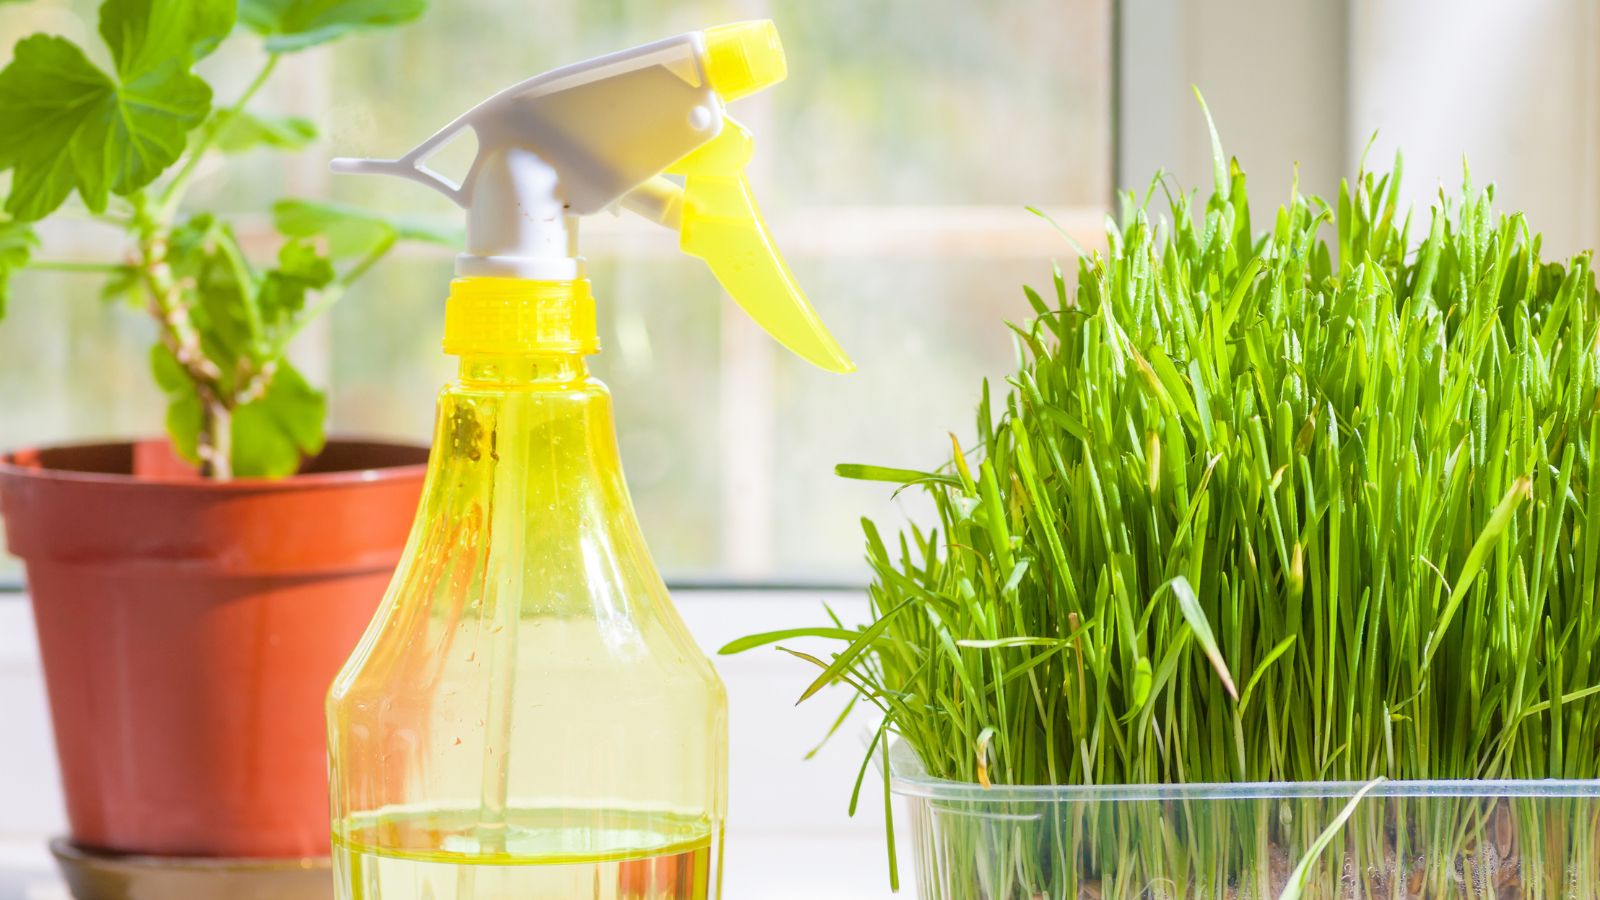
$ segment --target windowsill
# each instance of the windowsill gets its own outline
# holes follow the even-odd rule
[[[864,589],[866,575],[853,573],[835,575],[830,573],[820,577],[779,575],[771,578],[756,579],[713,572],[686,572],[665,579],[669,591],[674,597],[683,592],[735,592],[768,594],[779,593],[835,593],[858,592]],[[0,602],[25,599],[25,585],[19,580],[0,579]]]
[[[793,699],[812,677],[799,662],[781,653],[758,650],[734,657],[712,657],[729,690],[731,724],[730,809],[723,895],[742,898],[834,897],[849,900],[891,897],[885,873],[881,804],[865,803],[854,820],[845,811],[862,750],[849,727],[810,762],[801,757],[827,729],[845,697],[836,687],[797,707]],[[55,875],[44,840],[65,830],[30,609],[20,593],[0,594],[0,715],[8,728],[8,740],[0,743],[0,796],[18,800],[0,805],[0,900],[70,900]],[[708,654],[732,639],[755,632],[818,623],[824,599],[848,623],[865,617],[865,597],[861,590],[801,590],[766,587],[710,590],[679,586],[673,593],[681,614]],[[909,868],[910,846],[901,842],[902,867]]]

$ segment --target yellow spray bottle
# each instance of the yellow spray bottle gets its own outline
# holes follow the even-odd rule
[[[407,550],[379,611],[328,697],[334,859],[339,897],[389,900],[523,898],[694,900],[719,897],[722,828],[726,809],[726,699],[720,681],[676,614],[641,537],[618,460],[608,392],[586,372],[585,357],[597,351],[594,302],[576,245],[579,218],[618,205],[680,231],[682,250],[705,260],[728,293],[779,342],[826,370],[845,372],[852,365],[813,312],[772,244],[742,174],[752,148],[749,132],[725,114],[725,104],[784,78],[785,61],[771,22],[748,22],[687,34],[554,70],[491,97],[398,160],[336,160],[335,171],[397,175],[437,188],[468,211],[467,243],[447,300],[444,350],[460,358],[460,377],[441,392],[428,480]],[[459,186],[425,167],[428,155],[469,128],[479,144],[476,160]]]

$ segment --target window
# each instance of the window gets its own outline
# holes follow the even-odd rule
[[[822,316],[861,368],[854,376],[830,376],[790,356],[742,317],[698,261],[678,256],[672,235],[640,220],[595,216],[583,240],[599,304],[604,351],[592,364],[615,393],[623,457],[642,524],[662,570],[676,580],[859,582],[859,516],[892,513],[883,487],[844,482],[831,473],[837,461],[929,466],[943,455],[947,430],[969,434],[981,376],[1002,377],[1014,356],[1006,321],[1027,315],[1020,284],[1046,285],[1052,256],[1070,270],[1070,245],[1022,207],[1035,204],[1092,241],[1112,191],[1110,0],[1014,0],[994,9],[957,0],[839,4],[792,0],[683,4],[658,0],[474,0],[435,3],[419,24],[345,42],[282,66],[259,103],[318,121],[324,137],[296,159],[256,155],[217,161],[193,201],[240,212],[247,244],[270,254],[274,238],[260,211],[281,194],[335,199],[457,224],[460,211],[420,187],[328,175],[330,155],[397,155],[497,89],[557,64],[722,21],[769,16],[777,21],[789,56],[790,80],[731,108],[757,135],[751,177],[778,241]],[[161,401],[145,370],[150,327],[138,312],[105,310],[93,276],[31,272],[16,280],[9,318],[0,324],[0,446],[153,433],[161,422]],[[451,254],[407,247],[353,290],[295,351],[307,372],[330,391],[332,432],[427,440],[436,388],[454,374],[438,347]],[[90,40],[96,3],[29,3],[0,17],[0,43],[42,29]],[[255,71],[254,43],[239,38],[208,61],[207,73],[227,98]],[[57,221],[45,233],[51,258],[103,256],[113,236]]]

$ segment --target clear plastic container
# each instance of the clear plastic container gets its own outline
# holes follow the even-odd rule
[[[901,742],[891,751],[892,791],[906,799],[917,896],[926,900],[990,900],[1180,898],[1279,898],[1291,879],[1300,882],[1304,898],[1594,898],[1600,895],[1600,781],[1400,781],[1379,783],[1353,804],[1347,821],[1329,829],[1366,784],[1341,782],[1104,786],[983,786],[928,777],[914,752]],[[1308,854],[1324,831],[1332,831],[1321,852]]]

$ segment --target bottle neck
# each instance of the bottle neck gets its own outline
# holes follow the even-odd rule
[[[459,378],[464,386],[484,388],[553,387],[585,382],[589,374],[585,356],[577,353],[553,354],[481,355],[464,355],[460,357]]]
[[[470,544],[479,566],[498,560],[521,572],[525,557],[536,579],[524,585],[520,576],[491,581],[517,584],[526,595],[506,601],[533,611],[617,619],[628,618],[630,605],[646,596],[635,589],[640,581],[659,586],[629,500],[618,451],[608,390],[588,373],[583,354],[464,355],[460,360],[460,378],[441,392],[429,474],[418,522],[433,523],[436,546],[457,548]]]

